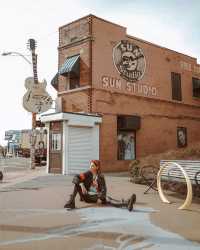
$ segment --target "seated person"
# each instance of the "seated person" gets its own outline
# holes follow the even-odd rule
[[[121,208],[124,207],[128,208],[129,211],[132,211],[133,207],[133,205],[136,201],[136,196],[134,193],[131,197],[131,198],[126,201],[123,200],[121,201],[114,199],[111,197],[107,196],[107,189],[105,179],[103,174],[101,173],[100,162],[99,160],[92,160],[90,165],[90,169],[87,171],[78,175],[75,175],[72,182],[74,184],[74,188],[73,192],[70,196],[70,197],[69,201],[65,204],[64,208],[68,208],[73,209],[75,208],[75,198],[78,192],[81,201],[84,201],[88,203],[97,203],[99,199],[100,200],[102,204],[108,205]]]

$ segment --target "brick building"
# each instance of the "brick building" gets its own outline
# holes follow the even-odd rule
[[[64,174],[73,173],[84,169],[91,158],[100,158],[104,171],[117,171],[127,170],[129,164],[132,159],[139,158],[143,156],[162,152],[179,147],[184,147],[200,139],[199,129],[200,125],[200,66],[194,58],[126,34],[126,28],[102,19],[92,15],[89,15],[59,28],[59,38],[58,57],[59,61],[58,72],[52,80],[52,85],[57,89],[59,112],[41,117],[50,131],[49,144],[49,162],[48,166],[49,172],[59,172]]]

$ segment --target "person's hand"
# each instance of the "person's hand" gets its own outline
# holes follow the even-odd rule
[[[97,181],[93,181],[93,182],[92,186],[96,188],[98,188],[98,184]]]
[[[85,186],[82,186],[82,190],[83,194],[87,194],[87,190],[86,190]]]

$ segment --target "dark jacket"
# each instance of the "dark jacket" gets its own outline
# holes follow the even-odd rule
[[[93,182],[93,175],[91,171],[87,171],[87,172],[82,173],[78,175],[75,175],[73,181],[74,184],[78,184],[83,183],[87,191],[89,191],[91,186],[92,186]],[[98,175],[97,173],[97,179],[96,179],[98,186],[98,193],[100,193],[104,196],[106,196],[106,193],[107,191],[105,179],[103,174],[99,173]]]

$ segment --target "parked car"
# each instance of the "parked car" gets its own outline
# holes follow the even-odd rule
[[[14,157],[13,156],[13,154],[8,152],[6,154],[7,159],[8,158]]]
[[[27,149],[22,149],[20,150],[20,154],[22,157],[29,158],[30,156],[30,149],[26,148]]]

